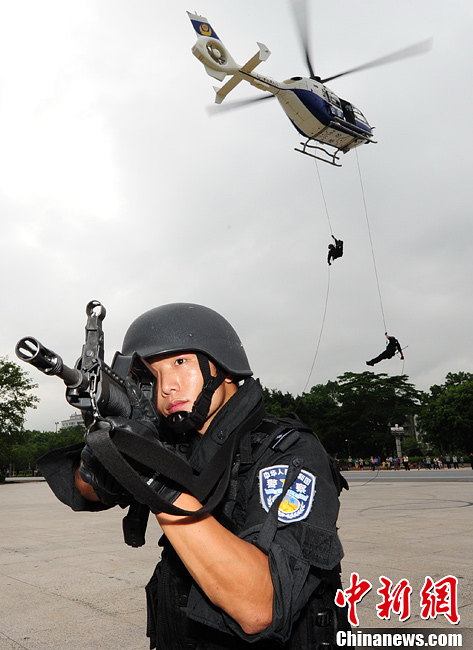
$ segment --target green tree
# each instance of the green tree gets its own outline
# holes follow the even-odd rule
[[[265,402],[266,410],[270,413],[277,417],[286,417],[288,414],[293,413],[297,405],[297,399],[288,392],[284,393],[276,389],[269,389],[263,388],[263,393]]]
[[[339,425],[338,418],[340,407],[337,397],[338,393],[338,382],[330,381],[325,384],[318,384],[312,387],[308,393],[303,393],[299,402],[298,415],[307,425],[311,427],[325,446],[328,452],[334,455],[343,456],[348,456],[347,449],[345,441],[344,432]]]
[[[344,438],[350,440],[351,453],[355,456],[387,455],[394,449],[394,443],[389,428],[397,423],[402,424],[418,411],[422,393],[416,390],[413,384],[409,383],[406,375],[389,376],[384,373],[377,374],[369,371],[361,373],[346,373],[337,379],[338,387],[336,398],[340,406],[337,415],[337,425],[343,432]]]
[[[57,433],[54,435],[53,444],[50,448],[66,447],[83,441],[86,430],[84,425],[79,424],[74,425],[66,427],[59,429]]]
[[[12,446],[10,454],[11,460],[18,471],[33,470],[36,462],[43,455],[53,449],[69,446],[83,441],[85,431],[85,427],[81,425],[76,425],[62,428],[56,432],[50,431],[24,430]]]
[[[328,452],[341,458],[347,458],[349,453],[353,456],[387,455],[394,450],[394,441],[388,428],[397,423],[402,423],[418,411],[422,395],[408,380],[407,376],[389,376],[372,372],[356,373],[348,372],[335,380],[313,386],[309,392],[297,397],[274,390],[265,392],[267,407],[274,415],[283,416],[293,411],[318,435]]]
[[[469,452],[473,451],[473,374],[461,372],[462,373],[447,373],[445,384],[432,386],[428,395],[424,397],[420,418],[421,427],[425,433],[424,439],[441,453]]]
[[[22,444],[23,430],[25,415],[28,408],[36,408],[39,399],[30,392],[38,386],[32,382],[27,372],[23,370],[16,364],[5,358],[0,358],[0,465],[7,465],[11,460],[12,446]]]

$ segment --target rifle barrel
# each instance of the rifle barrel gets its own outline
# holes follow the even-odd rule
[[[87,376],[80,369],[71,368],[64,364],[61,357],[41,344],[36,338],[28,336],[21,339],[17,344],[15,350],[17,357],[23,361],[32,365],[48,376],[59,376],[65,383],[68,387],[81,387],[88,381]]]

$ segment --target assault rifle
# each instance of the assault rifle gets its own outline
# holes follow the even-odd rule
[[[44,346],[34,337],[24,337],[17,343],[15,351],[18,358],[34,366],[47,376],[57,376],[63,380],[66,386],[66,398],[69,403],[83,412],[84,420],[88,426],[109,416],[121,416],[128,419],[132,413],[132,406],[126,388],[125,378],[131,377],[140,388],[142,393],[154,404],[155,392],[155,379],[139,355],[127,357],[117,352],[110,367],[104,361],[104,333],[101,325],[107,311],[99,301],[92,301],[87,304],[86,311],[87,317],[85,343],[82,349],[82,353],[74,368],[67,367],[59,355]],[[145,542],[144,538],[149,512],[149,507],[134,500],[123,522],[124,539],[127,544],[134,547],[142,546]]]

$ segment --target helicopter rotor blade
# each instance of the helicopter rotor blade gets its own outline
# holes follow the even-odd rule
[[[245,99],[235,101],[217,105],[214,105],[207,107],[207,112],[211,115],[215,115],[224,112],[226,112],[243,108],[249,105],[266,99],[270,99],[276,96],[272,94],[269,94],[261,96],[255,98]]]
[[[322,79],[322,84],[345,75],[390,63],[396,61],[407,58],[429,51],[432,47],[433,38],[431,38],[387,55],[362,65],[355,67],[333,76]]]
[[[307,4],[306,0],[291,0],[291,5],[299,35],[300,40],[304,51],[306,62],[311,78],[315,78],[314,70],[312,65],[309,45],[308,28],[308,19]]]

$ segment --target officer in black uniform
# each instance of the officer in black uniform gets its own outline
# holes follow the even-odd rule
[[[386,349],[380,354],[376,357],[366,362],[366,365],[371,366],[376,364],[385,359],[391,359],[399,351],[401,360],[404,360],[403,352],[399,342],[394,336],[389,336],[386,331],[385,334],[387,340],[386,345]]]
[[[327,260],[328,264],[331,265],[331,261],[339,258],[343,256],[343,241],[335,238],[332,234],[332,238],[334,239],[335,245],[329,244],[328,248],[329,250]]]
[[[123,342],[123,355],[140,354],[157,379],[158,422],[150,415],[145,423],[162,440],[172,441],[177,453],[184,456],[197,477],[215,474],[225,492],[211,512],[181,515],[154,512],[164,534],[160,542],[163,554],[147,587],[148,615],[147,631],[151,647],[160,650],[219,650],[251,648],[258,650],[328,650],[336,648],[336,632],[350,629],[345,610],[333,604],[336,591],[341,588],[340,563],[343,553],[336,526],[339,507],[338,495],[348,485],[313,432],[296,419],[276,419],[265,412],[260,383],[254,379],[244,349],[234,329],[221,315],[205,307],[184,302],[157,307],[141,315],[130,327]],[[81,445],[48,453],[38,464],[57,497],[75,510],[99,510],[129,503],[131,497],[101,465],[87,447]],[[178,481],[163,480],[158,489],[172,504],[189,512],[198,512],[203,504],[193,495],[181,490]],[[109,418],[112,427],[140,433],[143,421]]]

